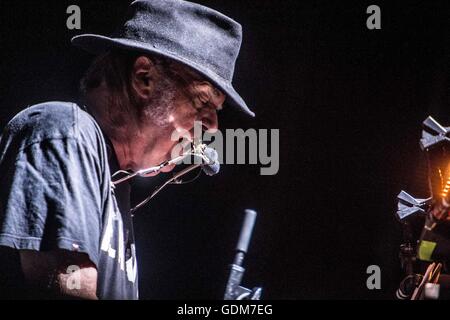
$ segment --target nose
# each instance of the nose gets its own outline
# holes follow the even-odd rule
[[[218,123],[217,110],[220,110],[226,98],[224,94],[218,90],[216,90],[212,84],[208,82],[200,82],[196,83],[194,87],[199,99],[202,106],[199,110],[197,121],[201,121],[203,125],[203,130],[207,131],[211,133],[215,133],[218,129]]]

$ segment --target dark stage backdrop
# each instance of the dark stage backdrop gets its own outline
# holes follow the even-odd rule
[[[422,122],[429,113],[446,125],[450,125],[449,94],[449,1],[370,1],[210,0],[201,2],[234,18],[244,26],[244,40],[234,80],[238,90],[257,114],[255,120],[225,109],[221,116],[221,128],[257,128],[280,129],[280,169],[276,176],[260,176],[258,165],[225,165],[218,176],[201,178],[192,184],[169,187],[135,217],[139,260],[141,299],[222,299],[244,208],[255,208],[259,214],[246,264],[244,286],[264,286],[264,299],[355,299],[392,298],[400,280],[398,253],[400,230],[394,218],[396,194],[404,187],[417,196],[427,197],[425,162],[418,145]],[[0,7],[0,127],[4,126],[15,113],[32,104],[49,100],[73,101],[78,95],[78,82],[92,57],[70,46],[69,38],[80,33],[109,34],[121,20],[129,1],[2,1]],[[82,31],[71,31],[66,28],[66,8],[71,4],[78,4],[82,11]],[[375,3],[381,8],[382,30],[366,29],[366,7]],[[382,289],[370,291],[366,286],[366,268],[373,264],[381,266]],[[141,199],[160,180],[156,179],[134,183],[133,201]]]

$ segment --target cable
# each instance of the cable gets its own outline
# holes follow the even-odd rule
[[[201,163],[196,163],[184,169],[177,173],[171,178],[159,187],[150,195],[130,210],[131,214],[143,206],[149,201],[166,186],[169,184],[187,184],[197,179],[201,175],[201,171],[192,179],[188,181],[177,180],[182,176],[195,169],[203,165],[203,164],[210,165],[215,161],[210,159],[205,155],[206,145],[201,143],[192,145],[191,151],[190,151],[180,156],[178,156],[170,160],[166,160],[157,166],[139,170],[135,172],[131,172],[124,170],[120,170],[114,173],[111,177],[112,186],[114,187],[123,182],[138,176],[145,177],[153,173],[157,173],[166,166],[171,165],[176,165],[188,157],[196,157],[201,159]],[[125,174],[125,176],[117,180],[112,179],[120,174]]]

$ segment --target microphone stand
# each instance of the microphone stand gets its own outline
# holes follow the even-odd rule
[[[174,181],[175,181],[180,177],[197,168],[201,166],[201,164],[194,164],[184,169],[177,173],[171,178],[165,182],[160,186],[148,197],[130,210],[131,215],[132,214],[147,203],[166,186]]]
[[[130,210],[131,215],[134,216],[134,212],[145,205],[165,187],[171,183],[179,183],[178,179],[193,170],[199,167],[203,167],[205,165],[213,165],[218,160],[214,159],[210,159],[211,155],[211,152],[208,153],[208,147],[204,144],[198,143],[193,145],[191,151],[175,158],[163,162],[155,167],[151,167],[134,172],[130,172],[123,170],[118,171],[112,175],[112,182],[113,188],[119,184],[138,176],[144,177],[150,174],[160,172],[165,167],[171,165],[178,164],[189,156],[191,156],[197,159],[201,159],[201,162],[193,164],[173,175],[173,177],[168,180],[156,189],[153,193],[131,209]],[[216,174],[218,170],[213,170],[209,172],[204,171],[209,175]],[[122,178],[115,180],[113,179],[120,174],[125,174]],[[217,159],[217,153],[215,153],[216,157]]]
[[[417,286],[419,281],[421,280],[420,276],[414,272],[414,265],[416,261],[416,249],[414,245],[410,222],[408,221],[403,221],[402,226],[403,230],[403,242],[400,246],[400,251],[399,255],[401,266],[405,273],[405,276],[396,292],[396,296],[398,299],[403,300],[410,298]]]
[[[260,287],[256,287],[251,290],[244,287],[240,286],[245,270],[242,266],[245,256],[247,252],[257,214],[255,211],[247,209],[245,212],[245,216],[238,243],[236,247],[236,253],[233,264],[231,264],[229,277],[225,291],[224,300],[241,300],[245,299],[250,300],[259,300],[263,289]]]

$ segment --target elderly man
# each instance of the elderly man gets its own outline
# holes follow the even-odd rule
[[[4,130],[0,142],[0,252],[0,289],[3,297],[27,297],[102,299],[138,299],[137,271],[132,222],[129,203],[129,185],[112,186],[111,175],[118,170],[137,170],[156,165],[170,158],[172,149],[179,142],[170,140],[174,131],[193,132],[194,121],[201,121],[204,130],[215,130],[218,126],[217,112],[226,103],[254,116],[231,84],[235,63],[241,43],[241,28],[238,23],[216,11],[190,2],[178,0],[141,0],[131,3],[129,18],[113,37],[94,35],[81,35],[72,39],[73,44],[98,55],[82,80],[82,85],[86,106],[63,102],[52,102],[36,105],[26,109],[13,118]]]

